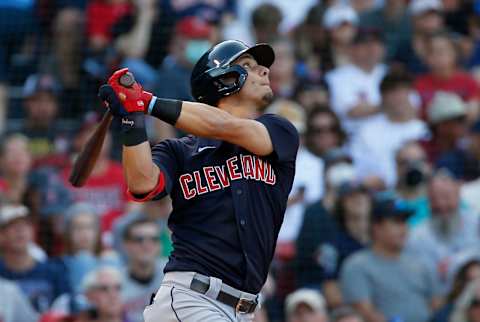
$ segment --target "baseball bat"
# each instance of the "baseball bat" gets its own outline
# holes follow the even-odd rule
[[[113,116],[109,110],[107,110],[104,115],[100,123],[85,145],[75,161],[68,181],[75,187],[81,187],[85,184],[93,169],[103,146],[104,141],[113,118]],[[123,87],[130,87],[135,83],[135,79],[131,73],[126,73],[120,77],[119,82]]]

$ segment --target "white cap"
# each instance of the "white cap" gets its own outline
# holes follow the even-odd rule
[[[313,311],[320,312],[325,312],[326,304],[324,297],[316,290],[308,289],[300,289],[287,296],[285,302],[285,306],[286,314],[289,315],[293,313],[296,308],[299,304],[303,303],[311,307]]]
[[[439,0],[413,0],[410,4],[409,8],[410,12],[413,16],[418,16],[430,11],[442,11],[443,9],[443,5],[441,1]]]
[[[5,205],[0,208],[0,226],[2,226],[6,225],[15,220],[21,218],[25,218],[29,215],[29,211],[28,208],[22,205]]]
[[[268,113],[276,114],[285,118],[291,122],[295,127],[299,133],[303,133],[305,130],[306,117],[306,113],[303,107],[293,101],[285,99],[279,99],[274,102],[267,108],[265,112]]]
[[[349,23],[355,25],[358,23],[358,15],[354,9],[350,6],[343,4],[338,4],[329,7],[325,12],[323,18],[323,26],[328,29],[332,29],[337,27],[344,23]]]
[[[429,106],[428,111],[428,119],[429,123],[434,124],[464,116],[466,115],[466,107],[462,99],[457,95],[453,93],[440,91],[435,94],[432,101]]]

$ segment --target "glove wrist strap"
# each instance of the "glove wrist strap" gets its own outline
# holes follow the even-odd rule
[[[161,120],[174,126],[179,118],[182,108],[182,101],[178,100],[170,99],[166,99],[160,98],[153,96],[149,103],[148,110],[148,114],[149,114]]]
[[[123,145],[128,146],[134,146],[142,143],[147,141],[147,137],[145,123],[145,117],[143,112],[134,112],[125,116],[120,119],[121,123],[121,138]]]

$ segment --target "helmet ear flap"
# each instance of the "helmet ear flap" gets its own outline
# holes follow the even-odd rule
[[[221,98],[227,96],[231,95],[239,91],[243,86],[249,73],[242,67],[238,65],[232,65],[232,66],[213,68],[206,72],[201,78],[196,80],[205,85],[201,92],[206,93],[204,96],[198,96],[198,100],[207,104],[216,105]]]

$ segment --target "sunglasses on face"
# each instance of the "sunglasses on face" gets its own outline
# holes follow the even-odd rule
[[[131,241],[135,243],[143,243],[147,241],[155,243],[158,243],[160,239],[159,238],[158,236],[132,236],[128,239]]]
[[[310,134],[315,135],[328,133],[332,133],[337,132],[337,130],[336,126],[335,126],[331,125],[333,126],[316,127],[312,127],[309,131]]]
[[[102,285],[98,285],[93,288],[101,292],[116,291],[118,292],[121,291],[121,285],[119,284],[109,285],[106,284]]]

